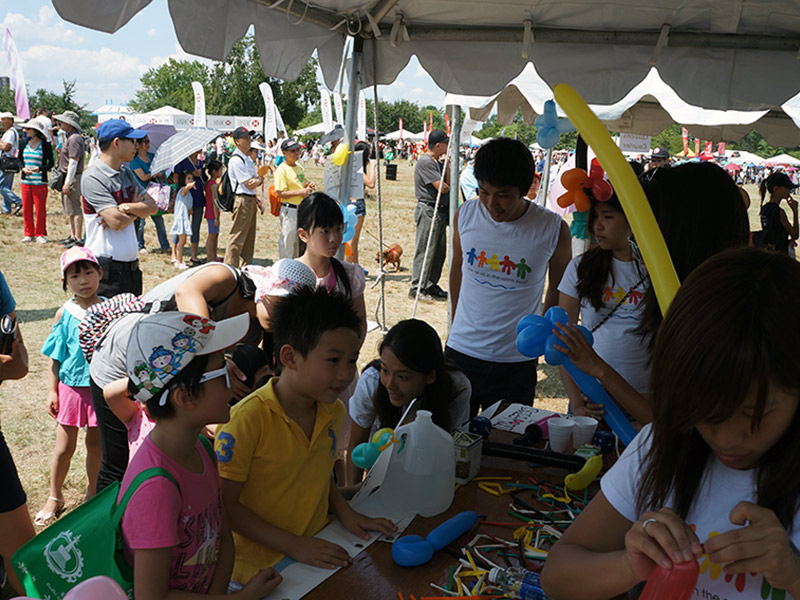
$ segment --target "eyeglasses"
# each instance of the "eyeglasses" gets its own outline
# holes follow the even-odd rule
[[[226,387],[230,390],[230,381],[229,374],[227,366],[224,366],[218,369],[206,372],[201,376],[199,383],[201,384],[216,378],[224,376],[225,377]]]

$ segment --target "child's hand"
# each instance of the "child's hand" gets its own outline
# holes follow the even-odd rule
[[[48,393],[47,402],[48,414],[53,418],[57,418],[59,410],[59,400],[57,391],[52,390]]]
[[[273,591],[281,583],[282,579],[281,575],[272,568],[267,568],[261,570],[251,578],[238,595],[244,600],[259,600]]]
[[[230,382],[231,386],[230,390],[231,394],[236,401],[240,400],[251,393],[253,391],[247,386],[246,381],[247,377],[230,357],[225,357],[225,361],[228,369]]]
[[[196,180],[194,180],[186,184],[185,187],[186,190],[195,190]]]
[[[724,569],[726,573],[761,573],[772,587],[787,590],[800,585],[800,559],[791,548],[790,541],[786,531],[773,511],[749,502],[742,501],[735,506],[729,516],[731,524],[747,526],[715,536],[704,543],[704,548],[711,562],[725,565]]]
[[[567,325],[557,323],[553,331],[554,335],[564,344],[560,345],[554,345],[554,348],[564,353],[573,363],[578,369],[591,376],[599,379],[606,364],[596,353],[578,328],[571,324]]]
[[[349,554],[339,545],[323,540],[316,538],[299,536],[295,540],[291,547],[287,553],[290,557],[300,562],[321,568],[332,569],[339,567],[347,567],[351,561]]]
[[[635,522],[625,536],[626,563],[632,575],[639,581],[646,580],[654,568],[658,565],[667,570],[671,569],[674,563],[683,563],[703,554],[704,550],[693,530],[670,508],[663,508],[656,512],[646,512],[640,520]]]
[[[591,402],[584,394],[581,394],[581,400],[574,403],[572,407],[572,413],[576,416],[586,416],[601,420],[605,413],[603,404]]]
[[[378,531],[386,535],[391,535],[398,529],[391,521],[381,518],[370,518],[351,509],[347,511],[339,517],[346,529],[364,539],[369,539],[368,531]]]

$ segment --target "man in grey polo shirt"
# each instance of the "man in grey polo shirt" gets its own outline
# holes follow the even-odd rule
[[[238,268],[248,264],[253,261],[258,209],[255,190],[262,184],[262,179],[257,174],[255,165],[248,155],[251,144],[250,132],[245,127],[239,127],[233,133],[234,143],[236,147],[228,162],[227,168],[232,189],[234,193],[234,203],[232,213],[232,221],[225,254],[224,262]]]
[[[414,177],[415,193],[417,200],[415,211],[416,232],[414,256],[412,266],[412,279],[409,297],[413,299],[417,292],[417,286],[421,288],[420,297],[444,301],[448,294],[438,286],[446,254],[446,230],[449,218],[449,170],[446,174],[443,182],[441,177],[443,166],[440,160],[447,150],[449,138],[444,131],[436,129],[431,132],[428,139],[428,149],[420,158],[415,166]],[[422,272],[424,256],[431,228],[433,233],[424,272]],[[441,193],[438,210],[434,216],[434,208],[438,193]]]
[[[135,232],[134,220],[138,217],[143,218],[156,212],[157,208],[154,202],[140,186],[133,173],[123,163],[132,160],[136,152],[134,140],[143,138],[148,132],[132,128],[126,121],[119,119],[110,119],[98,126],[97,132],[101,154],[84,173],[82,183],[82,206],[86,229],[86,247],[93,251],[103,269],[102,280],[98,289],[98,294],[109,297],[125,292],[142,295],[142,276],[138,261],[138,245]]]

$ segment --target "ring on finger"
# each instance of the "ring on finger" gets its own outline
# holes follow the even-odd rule
[[[654,518],[650,518],[645,520],[642,524],[642,530],[643,530],[645,534],[650,535],[648,534],[647,533],[647,527],[650,523],[654,523],[658,520]]]

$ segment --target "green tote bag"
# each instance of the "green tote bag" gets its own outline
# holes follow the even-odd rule
[[[177,486],[177,482],[169,472],[159,466],[143,470],[135,477],[120,502],[116,502],[120,486],[119,482],[112,483],[91,499],[68,513],[23,545],[12,557],[13,567],[28,596],[41,599],[60,600],[77,584],[92,577],[104,575],[116,581],[127,594],[129,598],[133,598],[133,570],[126,562],[123,553],[120,526],[121,519],[130,499],[141,484],[148,479],[158,476],[166,477]]]

